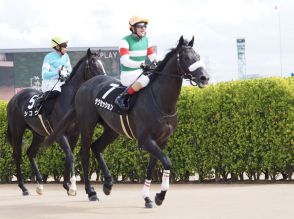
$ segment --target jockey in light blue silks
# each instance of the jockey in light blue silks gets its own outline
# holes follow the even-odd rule
[[[61,91],[61,87],[64,83],[64,80],[71,74],[72,68],[69,57],[67,53],[67,46],[68,40],[58,36],[52,38],[51,42],[51,46],[55,51],[51,52],[45,56],[43,63],[42,70],[42,90],[44,93],[40,98],[36,99],[35,108],[38,109],[43,101],[46,96],[46,100],[53,99],[57,97]]]
[[[132,33],[128,35],[122,39],[120,44],[119,49],[121,68],[121,73],[120,77],[122,85],[129,87],[120,95],[116,98],[115,102],[122,110],[127,111],[129,108],[129,103],[128,103],[130,95],[133,95],[134,93],[147,86],[150,80],[148,76],[142,74],[143,70],[141,69],[148,70],[148,67],[145,63],[147,56],[151,62],[156,63],[156,55],[153,48],[153,45],[146,36],[146,28],[149,21],[147,19],[136,16],[133,16],[129,21],[129,28]]]

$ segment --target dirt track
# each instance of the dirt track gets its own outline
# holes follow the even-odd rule
[[[50,219],[57,218],[67,219],[68,218],[102,219],[106,218],[117,219],[129,219],[133,218],[144,219],[146,218],[151,219],[163,218],[174,219],[191,218],[210,219],[250,218],[263,219],[294,218],[293,203],[294,205],[294,184],[258,185],[171,185],[170,189],[162,206],[151,209],[145,209],[143,200],[140,195],[142,185],[114,185],[111,196],[104,196],[101,185],[94,185],[100,200],[99,202],[89,202],[84,192],[83,185],[78,185],[78,195],[75,197],[68,197],[60,184],[54,184],[44,185],[44,194],[41,196],[35,194],[35,185],[29,184],[30,196],[23,197],[16,184],[11,185],[0,185],[0,218],[6,219],[15,218],[19,219],[34,218]],[[151,194],[153,200],[155,193],[159,191],[160,185],[151,185]]]

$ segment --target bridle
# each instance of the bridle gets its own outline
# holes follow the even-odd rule
[[[191,72],[187,73],[188,72],[184,71],[182,66],[181,65],[180,56],[178,52],[177,55],[177,69],[180,74],[180,77],[184,79],[188,79],[189,80],[191,85],[193,86],[197,86],[198,85],[197,82],[194,81]]]
[[[185,71],[182,66],[181,63],[180,50],[176,53],[177,57],[177,70],[179,74],[165,74],[165,76],[174,77],[183,79],[187,79],[189,80],[191,85],[194,86],[199,86],[197,82],[193,78],[192,72],[196,71],[199,68],[204,66],[203,62],[199,60],[198,60],[194,63],[188,67],[188,71]],[[156,69],[151,69],[151,72],[157,74],[162,75],[161,72],[154,70]]]

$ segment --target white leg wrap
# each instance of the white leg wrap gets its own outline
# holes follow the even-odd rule
[[[143,188],[142,193],[143,198],[146,199],[144,198],[149,197],[150,186],[151,184],[151,180],[147,180],[146,178]]]
[[[36,189],[37,194],[42,195],[43,193],[43,184],[39,184],[39,182]]]
[[[161,190],[163,191],[167,191],[169,188],[169,180],[170,170],[164,170],[163,173],[162,179]]]
[[[76,179],[75,175],[73,175],[70,180],[71,184],[68,192],[69,195],[74,196],[77,194]]]
[[[70,188],[74,190],[77,190],[76,183],[76,179],[75,175],[73,176],[72,176],[70,180],[71,184]]]

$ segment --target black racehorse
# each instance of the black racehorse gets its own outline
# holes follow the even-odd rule
[[[16,168],[16,174],[18,182],[18,186],[22,189],[23,196],[30,194],[25,186],[21,170],[22,139],[25,130],[27,129],[31,130],[33,137],[32,142],[27,152],[32,168],[38,182],[37,193],[41,195],[43,191],[42,178],[35,160],[38,150],[45,138],[56,125],[59,120],[64,116],[74,101],[74,97],[79,87],[87,80],[97,75],[105,74],[104,68],[101,61],[98,53],[92,53],[90,49],[88,49],[87,54],[79,60],[79,61],[75,66],[70,76],[62,87],[62,93],[56,98],[54,107],[51,114],[48,118],[49,124],[39,116],[27,117],[28,113],[33,115],[36,112],[33,107],[36,98],[41,92],[33,89],[24,89],[13,97],[9,102],[7,108],[8,127],[7,132],[7,138],[13,148],[13,155]],[[67,191],[69,195],[76,195],[76,190],[74,168],[72,150],[77,142],[79,134],[78,130],[73,124],[65,133],[69,140],[69,144],[64,136],[60,137],[57,141],[60,145],[62,149],[66,154],[63,186]]]
[[[119,80],[106,76],[97,76],[84,83],[78,91],[75,98],[75,107],[69,111],[48,139],[45,144],[50,144],[63,133],[72,119],[76,118],[79,127],[81,131],[81,142],[82,144],[80,153],[84,173],[85,189],[90,201],[98,200],[95,190],[91,186],[88,178],[89,168],[89,150],[91,148],[98,161],[106,181],[103,188],[109,193],[112,187],[111,176],[102,155],[103,150],[118,137],[119,134],[129,136],[137,139],[139,147],[149,152],[150,156],[145,183],[143,189],[143,197],[145,200],[145,207],[150,208],[154,206],[149,197],[149,188],[151,181],[152,173],[155,167],[157,160],[160,160],[164,168],[161,188],[161,192],[156,194],[155,201],[157,205],[161,205],[165,197],[166,192],[169,187],[169,175],[171,167],[171,161],[162,150],[166,145],[168,139],[175,130],[177,122],[177,102],[181,89],[183,78],[189,79],[192,84],[197,85],[201,88],[207,85],[209,78],[200,57],[193,49],[194,38],[189,42],[185,40],[181,37],[177,46],[168,53],[156,69],[155,74],[158,74],[156,78],[152,83],[139,93],[135,104],[124,120],[121,116],[110,111],[105,108],[99,107],[95,104],[95,99],[98,93],[107,87],[111,88],[104,95],[108,94],[114,90],[113,84],[119,84]],[[103,126],[104,130],[103,134],[91,144],[92,136],[97,122]],[[127,125],[130,131],[125,130]]]

